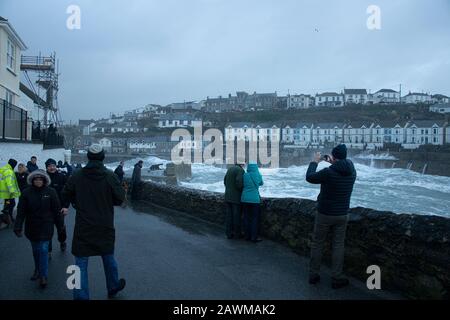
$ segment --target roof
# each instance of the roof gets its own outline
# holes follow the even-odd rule
[[[283,127],[285,128],[287,127],[295,129],[306,127],[307,128],[311,128],[312,124],[313,123],[300,122],[298,123],[292,124],[288,124]]]
[[[89,125],[96,122],[94,121],[96,120],[91,119],[93,120],[81,120],[80,118],[79,123],[79,125],[82,126]]]
[[[230,127],[237,128],[241,128],[245,126],[249,127],[253,127],[253,123],[247,122],[232,122],[230,123],[229,123],[225,126],[227,127],[232,126]]]
[[[350,122],[349,124],[348,122],[347,129],[348,127],[355,128],[362,128],[364,125],[366,128],[370,128],[373,123],[374,122]],[[375,127],[375,124],[374,125]]]
[[[449,98],[448,96],[441,94],[434,94],[436,95],[432,95],[432,98],[442,99],[443,98]]]
[[[317,96],[339,96],[343,95],[335,92],[323,92],[325,93],[317,94]]]
[[[443,127],[444,126],[444,122],[443,121],[427,120],[414,120],[410,122],[410,126],[415,125],[419,128],[430,128],[435,124],[439,126],[439,127]]]
[[[367,90],[365,89],[344,89],[344,94],[367,94]]]
[[[315,125],[314,123],[314,128],[328,129],[332,129],[337,127],[339,128],[343,128],[345,124],[343,123],[316,123]]]
[[[14,40],[21,50],[26,50],[27,48],[26,44],[24,42],[20,37],[11,24],[8,20],[2,17],[0,17],[0,27],[4,27],[9,36],[14,39]]]
[[[390,89],[381,89],[376,92],[377,93],[398,93],[397,91]]]
[[[429,94],[423,93],[414,93],[414,92],[412,93],[410,92],[404,97],[413,95],[424,96],[429,96]]]
[[[182,113],[168,113],[170,114],[165,114],[161,115],[159,119],[162,120],[182,120],[180,121],[189,120],[201,120],[201,118],[196,117],[190,114]]]

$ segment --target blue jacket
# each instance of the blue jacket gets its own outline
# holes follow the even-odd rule
[[[257,164],[251,163],[248,166],[247,171],[243,177],[243,189],[241,197],[241,202],[248,203],[260,203],[259,187],[263,185],[263,180],[258,168]]]

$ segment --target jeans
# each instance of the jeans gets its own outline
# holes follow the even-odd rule
[[[227,237],[239,237],[241,234],[241,205],[236,203],[226,202],[226,233]]]
[[[316,216],[314,230],[313,239],[311,247],[310,274],[319,274],[322,255],[322,249],[329,231],[332,231],[332,278],[339,279],[343,277],[343,269],[346,231],[348,219],[348,215],[342,215],[338,216],[326,215],[318,213]]]
[[[31,243],[33,254],[35,266],[35,270],[39,272],[39,277],[43,277],[47,278],[48,276],[48,249],[49,241],[31,241]]]
[[[89,300],[88,268],[88,263],[89,257],[75,257],[75,263],[80,269],[80,273],[81,279],[80,278],[81,289],[73,289],[74,300]],[[105,274],[108,293],[117,288],[119,284],[118,273],[118,268],[117,263],[113,254],[102,256],[104,270]]]
[[[261,210],[259,203],[243,203],[244,209],[244,222],[245,236],[247,240],[257,240],[259,233],[259,229]]]

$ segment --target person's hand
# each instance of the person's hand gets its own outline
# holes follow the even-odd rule
[[[62,208],[60,212],[62,212],[60,213],[64,215],[64,216],[68,215],[69,211],[68,208]]]
[[[316,152],[314,156],[314,157],[313,161],[317,163],[320,163],[322,159],[321,152]]]
[[[14,232],[16,235],[16,236],[20,238],[21,236],[22,238],[22,231],[20,230],[14,230]]]

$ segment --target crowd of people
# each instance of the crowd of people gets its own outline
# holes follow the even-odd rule
[[[0,216],[0,225],[13,226],[14,233],[19,237],[23,237],[23,230],[31,245],[34,261],[34,271],[30,280],[39,281],[40,288],[46,288],[48,280],[48,262],[51,257],[53,239],[55,227],[61,252],[66,250],[67,231],[64,219],[72,205],[76,212],[72,243],[72,251],[81,276],[81,288],[72,290],[76,300],[89,300],[88,272],[87,268],[89,257],[101,255],[105,272],[108,296],[112,297],[125,288],[126,281],[118,276],[118,266],[114,256],[115,241],[114,206],[122,205],[125,201],[128,187],[124,179],[124,161],[120,163],[113,173],[103,165],[105,153],[101,145],[93,144],[88,149],[86,166],[74,166],[52,159],[45,160],[45,170],[40,169],[37,164],[37,158],[33,156],[26,165],[11,158],[6,165],[0,168],[0,198],[4,200],[4,207]],[[309,183],[320,184],[320,192],[312,239],[309,282],[314,285],[320,281],[320,269],[323,246],[329,232],[332,232],[332,287],[337,289],[347,286],[350,282],[343,276],[344,244],[351,196],[356,177],[356,171],[352,162],[348,159],[346,146],[342,144],[333,149],[331,155],[323,156],[317,152],[307,171],[306,179]],[[226,235],[228,239],[243,239],[255,243],[262,241],[260,237],[261,221],[261,198],[259,189],[264,183],[257,164],[240,162],[230,167],[224,176],[226,212]],[[143,164],[142,160],[135,164],[131,180],[131,191],[132,199],[138,199],[142,184],[141,175]],[[331,165],[317,172],[317,166],[323,160]],[[15,219],[13,214],[17,199],[19,199]]]
[[[311,251],[309,274],[309,283],[313,285],[320,281],[320,269],[322,254],[322,249],[325,243],[328,233],[332,232],[332,288],[337,289],[347,286],[349,282],[343,273],[345,240],[351,196],[356,178],[356,171],[351,160],[347,159],[347,149],[344,143],[333,148],[331,155],[323,155],[316,153],[306,172],[306,181],[313,184],[320,184],[320,192],[318,198],[317,214],[315,218]],[[234,164],[228,169],[224,178],[226,213],[226,235],[228,239],[244,239],[253,242],[260,242],[261,216],[261,197],[258,189],[263,185],[263,179],[256,163],[248,163],[245,171],[245,162]],[[329,162],[329,166],[317,172],[318,164],[322,161]]]
[[[64,218],[69,212],[70,204],[76,211],[76,215],[72,243],[72,253],[75,258],[75,264],[80,268],[81,288],[73,290],[74,300],[89,300],[88,272],[87,268],[89,256],[102,256],[106,279],[108,296],[112,297],[125,288],[126,281],[118,278],[118,267],[114,255],[115,235],[114,222],[114,206],[121,205],[125,199],[125,190],[122,185],[123,175],[123,162],[121,171],[117,169],[115,174],[107,169],[103,164],[105,154],[101,145],[93,144],[87,153],[88,163],[83,167],[79,164],[73,167],[67,163],[50,159],[45,160],[45,170],[40,169],[34,155],[25,166],[22,162],[18,165],[16,159],[10,159],[6,165],[0,168],[0,198],[4,200],[4,207],[0,216],[0,226],[12,227],[17,237],[25,236],[30,241],[34,262],[34,270],[30,280],[39,282],[40,288],[46,288],[48,284],[48,265],[51,255],[55,226],[61,252],[66,252],[67,231]],[[19,198],[16,217],[13,215],[17,200]],[[17,165],[17,172],[14,171]]]

